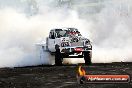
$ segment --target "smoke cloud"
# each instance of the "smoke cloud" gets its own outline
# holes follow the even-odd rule
[[[6,7],[7,3],[3,3],[4,8],[3,6],[0,10],[0,24],[1,22],[0,29],[0,61],[0,67],[7,67],[22,66],[26,66],[42,64],[40,58],[36,57],[36,48],[35,44],[39,42],[40,40],[45,39],[48,35],[49,31],[51,28],[66,27],[76,27],[81,28],[83,25],[84,21],[78,18],[78,17],[75,11],[72,10],[70,11],[65,12],[64,10],[51,7],[49,7],[50,5],[50,3],[45,2],[41,0],[40,0],[36,3],[40,4],[39,9],[39,11],[34,11],[37,9],[35,8],[31,9],[31,11],[27,12],[27,8],[28,10],[31,8],[25,5],[21,5],[23,4],[23,2],[19,2],[19,4],[22,6],[19,6],[20,8],[13,7],[15,4],[7,6]],[[34,3],[30,1],[31,7],[33,7]],[[12,2],[8,0],[7,0],[7,2]],[[25,2],[28,3],[30,2]]]
[[[93,26],[92,39],[93,37],[95,47],[94,48],[93,58],[95,58],[94,60],[96,61],[97,58],[99,58],[98,61],[101,62],[115,62],[128,61],[132,61],[131,50],[132,46],[132,33],[131,29],[132,27],[130,23],[131,23],[132,15],[131,17],[132,12],[131,14],[132,5],[130,0],[121,0],[120,2],[116,0],[112,0],[108,2],[105,2],[104,7],[101,11],[102,12],[98,13],[95,17],[96,19],[96,23],[95,21],[93,22],[95,26]]]
[[[92,40],[93,48],[93,56],[92,61],[95,62],[105,62],[103,63],[109,62],[132,61],[131,51],[132,39],[131,22],[132,14],[131,10],[132,8],[131,1],[129,0],[115,1],[117,0],[106,1],[102,1],[101,4],[102,5],[101,9],[96,11],[96,13],[88,14],[90,13],[85,14],[85,15],[79,12],[78,9],[72,8],[67,7],[67,5],[61,6],[59,8],[59,4],[53,0],[48,0],[50,1],[44,0],[19,0],[21,1],[15,0],[1,0],[0,3],[0,38],[0,67],[11,67],[22,66],[37,65],[42,64],[42,62],[37,56],[36,48],[35,44],[39,42],[41,40],[45,40],[45,39],[48,35],[50,29],[54,28],[67,27],[75,27],[79,29],[83,35],[91,39]],[[76,7],[76,5],[74,5],[77,1],[75,0],[71,6],[72,7]],[[87,9],[81,9],[81,12],[83,12]]]

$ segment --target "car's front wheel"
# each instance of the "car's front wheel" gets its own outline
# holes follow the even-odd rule
[[[62,54],[60,52],[59,48],[57,51],[56,49],[55,56],[55,65],[60,66],[62,65],[62,59],[63,61]]]
[[[91,52],[89,51],[84,51],[84,55],[85,65],[90,65],[92,63],[91,60]]]

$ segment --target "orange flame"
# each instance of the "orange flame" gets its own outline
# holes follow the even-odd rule
[[[79,76],[83,76],[87,73],[86,72],[82,67],[83,66],[79,66],[78,72]]]

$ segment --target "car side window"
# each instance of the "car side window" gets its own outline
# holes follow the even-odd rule
[[[53,30],[51,33],[51,39],[55,39],[55,34]]]
[[[51,38],[51,31],[49,34],[49,38]]]

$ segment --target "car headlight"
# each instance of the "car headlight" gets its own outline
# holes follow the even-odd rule
[[[89,41],[85,41],[85,46],[88,46],[86,47],[91,48],[92,47]]]
[[[89,44],[86,46],[89,48],[93,47]]]
[[[61,45],[61,47],[69,46],[69,42],[62,42]]]

